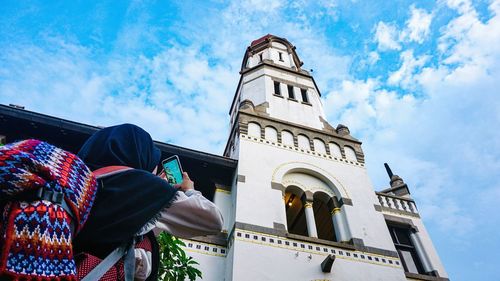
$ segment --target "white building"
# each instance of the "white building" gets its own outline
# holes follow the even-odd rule
[[[224,155],[238,160],[238,165],[232,186],[217,186],[213,201],[224,211],[225,223],[223,236],[186,240],[186,250],[199,262],[204,281],[237,280],[334,280],[338,281],[409,280],[448,280],[446,272],[427,232],[406,184],[388,169],[391,187],[381,192],[375,192],[365,167],[361,142],[352,136],[346,126],[340,125],[333,127],[326,120],[318,88],[311,74],[300,68],[302,64],[292,44],[284,39],[269,34],[251,43],[243,59],[240,79],[230,111],[231,129]]]

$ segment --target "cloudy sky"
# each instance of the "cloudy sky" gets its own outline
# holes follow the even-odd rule
[[[214,1],[186,1],[100,1],[92,4],[88,1],[3,1],[0,10],[0,103],[24,105],[26,109],[90,124],[104,126],[126,122],[136,123],[148,130],[157,140],[219,154],[223,151],[229,128],[228,110],[237,85],[242,57],[250,41],[269,33],[284,37],[295,44],[306,69],[313,69],[315,78],[323,95],[323,103],[330,123],[347,125],[354,136],[362,140],[369,173],[377,190],[387,187],[388,180],[382,165],[386,161],[409,185],[437,249],[452,280],[498,280],[500,255],[500,181],[500,1],[439,0],[435,1],[371,1],[351,0],[311,1],[257,0],[240,2]]]

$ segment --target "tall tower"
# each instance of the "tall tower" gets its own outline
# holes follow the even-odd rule
[[[349,129],[345,125],[332,126],[326,121],[321,100],[321,94],[311,74],[301,68],[302,64],[294,46],[284,38],[267,35],[252,42],[246,51],[241,68],[241,75],[230,111],[231,129],[224,155],[239,160],[233,186],[215,194],[215,202],[224,213],[228,242],[224,258],[212,263],[202,257],[201,265],[208,275],[219,274],[219,280],[367,280],[446,280],[446,273],[419,216],[415,203],[410,197],[408,188],[402,179],[390,173],[392,187],[376,194],[366,171],[361,142],[350,135]]]

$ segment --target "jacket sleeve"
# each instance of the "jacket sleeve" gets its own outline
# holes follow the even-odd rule
[[[176,199],[172,203],[170,207],[162,210],[156,223],[156,227],[173,235],[182,238],[189,238],[193,237],[219,233],[222,229],[223,225],[223,218],[220,211],[214,203],[202,196],[201,192],[194,190],[189,190],[185,192],[178,192]]]

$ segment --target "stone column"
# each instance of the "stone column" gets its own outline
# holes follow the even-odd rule
[[[308,233],[310,237],[318,238],[317,231],[315,221],[315,219],[313,209],[313,205],[312,201],[306,201],[304,204],[304,210],[306,218]]]
[[[331,212],[335,234],[338,242],[347,241],[349,240],[347,233],[346,225],[345,225],[343,217],[341,212],[341,208],[337,207],[335,207]]]
[[[432,272],[436,271],[435,270],[421,241],[419,233],[414,229],[410,230],[410,238],[414,246],[418,256],[420,259],[423,268],[426,273]]]

